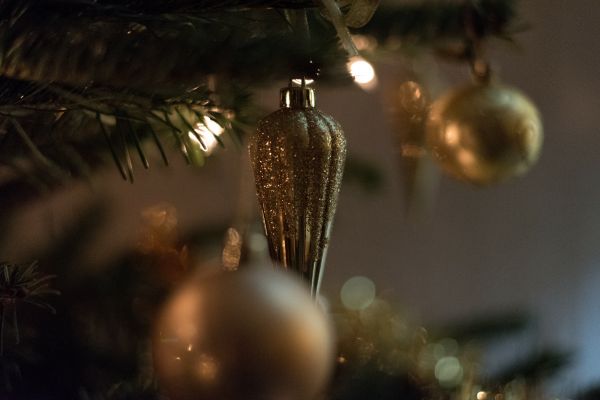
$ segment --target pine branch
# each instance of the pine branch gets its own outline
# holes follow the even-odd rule
[[[525,331],[531,324],[531,318],[528,314],[521,312],[509,312],[505,313],[493,314],[475,318],[457,323],[439,330],[435,335],[439,337],[451,337],[461,343],[466,343],[474,341],[481,342],[486,342]]]
[[[42,82],[61,82],[81,86],[94,82],[116,87],[143,88],[151,87],[156,93],[174,89],[181,92],[205,82],[208,76],[215,75],[253,84],[267,82],[274,79],[287,79],[290,73],[302,75],[314,74],[313,67],[309,67],[309,58],[320,68],[322,77],[338,75],[334,70],[345,62],[344,55],[337,48],[335,35],[323,27],[315,26],[316,31],[324,31],[308,50],[298,44],[298,39],[283,17],[277,12],[270,9],[224,13],[211,12],[178,14],[163,14],[144,20],[144,14],[118,17],[109,17],[102,15],[74,16],[60,8],[48,9],[45,2],[20,5],[25,11],[8,10],[4,15],[17,14],[15,18],[5,20],[0,26],[0,36],[5,38],[0,73],[11,78]]]
[[[154,91],[188,88],[206,81],[208,76],[215,75],[254,85],[295,75],[314,76],[318,68],[321,80],[346,78],[345,55],[338,47],[335,33],[329,24],[320,22],[318,14],[312,13],[310,47],[299,45],[301,32],[296,32],[274,7],[314,7],[315,3],[302,1],[200,1],[151,2],[147,4],[136,1],[118,2],[73,0],[69,1],[47,0],[11,3],[3,7],[4,23],[0,27],[0,35],[4,40],[0,73],[8,77],[41,82],[60,82],[83,86],[91,82],[102,83],[115,87],[143,88],[151,85]],[[414,44],[433,46],[446,39],[468,41],[474,33],[478,38],[510,36],[510,27],[515,18],[514,0],[481,0],[477,2],[444,3],[428,1],[418,4],[382,7],[370,23],[361,32],[372,34],[382,41],[394,38]]]
[[[600,398],[600,383],[596,382],[589,386],[584,389],[577,392],[575,396],[572,397],[576,400],[596,400]]]
[[[444,2],[436,1],[425,1],[407,4],[400,7],[394,7],[390,5],[383,5],[376,13],[364,30],[380,39],[397,38],[412,40],[422,44],[428,44],[434,41],[456,38],[467,39],[473,34],[480,38],[502,35],[510,31],[510,27],[515,24],[516,15],[516,0],[480,0],[478,1]]]
[[[552,377],[569,364],[572,359],[572,354],[566,351],[548,348],[539,352],[517,362],[507,367],[494,376],[491,380],[499,385],[503,385],[515,379],[520,378],[525,380],[531,384],[535,384],[541,381]]]
[[[252,128],[255,117],[243,111],[253,105],[246,92],[264,83],[293,76],[319,77],[320,81],[348,81],[345,53],[340,49],[335,31],[316,9],[317,1],[297,0],[21,0],[0,0],[0,158],[4,164],[25,171],[32,169],[15,162],[19,157],[37,161],[34,171],[50,170],[54,181],[87,174],[109,154],[123,178],[133,180],[133,154],[146,167],[151,166],[145,147],[149,145],[157,149],[164,163],[168,163],[166,145],[173,144],[189,163],[204,163],[203,139],[194,128],[208,116],[218,122],[236,143],[241,143],[245,130]],[[448,41],[459,44],[458,58],[467,57],[474,34],[478,39],[509,36],[515,17],[514,0],[466,0],[446,3],[431,1],[382,7],[362,32],[375,36],[382,42],[400,38],[404,43],[448,49]],[[302,32],[296,32],[280,8],[303,8],[309,11],[310,42],[304,45]],[[214,90],[207,90],[208,82],[218,82]],[[224,145],[219,135],[213,135],[219,144]],[[54,184],[41,180],[41,187]]]
[[[187,13],[199,13],[203,11],[276,8],[292,9],[299,8],[313,8],[317,6],[317,1],[311,0],[190,0],[172,0],[168,1],[154,0],[131,0],[127,1],[115,0],[99,0],[95,1],[85,0],[44,0],[44,6],[48,9],[61,9],[64,13],[65,9],[73,13],[86,13],[110,15],[123,15],[136,14],[153,15]]]
[[[241,122],[254,117],[247,114],[248,98],[242,89],[235,87],[221,89],[219,106],[212,100],[214,93],[201,86],[188,91],[185,96],[149,95],[132,90],[113,91],[109,88],[93,85],[86,88],[80,88],[54,84],[43,84],[43,90],[37,90],[36,83],[0,78],[0,89],[7,93],[4,104],[0,104],[0,157],[7,166],[15,159],[24,157],[33,160],[40,171],[53,171],[52,177],[60,177],[57,182],[86,173],[103,164],[104,154],[110,154],[123,179],[134,180],[134,163],[131,154],[136,153],[145,168],[150,167],[150,158],[147,152],[148,146],[155,147],[164,163],[168,164],[166,145],[172,144],[182,152],[189,162],[203,162],[205,148],[202,143],[202,139],[195,130],[197,124],[203,124],[206,118],[217,121],[227,134],[238,135],[230,121],[234,115]],[[197,143],[189,141],[187,134],[196,135]],[[222,139],[213,133],[217,140],[223,145]],[[40,132],[33,137],[27,132]]]
[[[7,309],[11,309],[11,319],[15,341],[17,345],[20,343],[20,335],[18,326],[17,311],[17,306],[21,303],[27,303],[47,310],[51,312],[56,312],[51,305],[44,301],[44,297],[48,295],[59,295],[60,292],[49,287],[49,281],[55,278],[53,275],[42,275],[38,269],[38,262],[35,261],[29,264],[13,264],[5,262],[0,263],[0,356],[3,355],[4,347],[4,335]]]

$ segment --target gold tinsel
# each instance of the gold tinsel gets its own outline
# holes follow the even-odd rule
[[[309,282],[314,296],[318,291],[341,183],[346,151],[346,142],[340,125],[331,117],[314,108],[314,95],[310,89],[295,87],[282,90],[282,108],[261,120],[256,133],[250,140],[250,154],[271,258],[283,268],[296,270]]]

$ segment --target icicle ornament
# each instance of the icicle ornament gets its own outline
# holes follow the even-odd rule
[[[260,121],[256,132],[250,140],[250,156],[255,178],[256,186],[271,258],[278,266],[298,272],[310,284],[312,296],[318,295],[341,182],[346,153],[346,142],[341,126],[330,116],[323,113],[315,108],[315,97],[313,89],[306,87],[304,83],[300,86],[290,86],[281,90],[281,108]]]

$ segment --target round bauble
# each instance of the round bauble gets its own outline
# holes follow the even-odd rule
[[[161,388],[174,400],[190,399],[199,400],[269,399],[306,400],[314,398],[324,387],[327,382],[333,362],[334,342],[329,322],[323,312],[311,298],[307,287],[286,273],[265,269],[250,268],[201,279],[195,279],[182,286],[167,303],[158,319],[153,346],[155,370]]]
[[[542,125],[538,111],[531,101],[516,89],[492,83],[478,83],[454,90],[441,97],[432,105],[426,130],[427,144],[434,157],[439,163],[444,171],[457,178],[478,185],[486,185],[502,181],[525,173],[538,159],[543,139]]]

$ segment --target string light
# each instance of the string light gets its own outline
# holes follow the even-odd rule
[[[217,138],[222,134],[224,130],[223,127],[210,117],[204,116],[202,121],[199,121],[194,127],[194,132],[188,132],[188,136],[192,142],[196,143],[205,153],[210,154],[218,144]]]
[[[356,56],[350,59],[347,65],[348,70],[350,74],[358,85],[364,89],[368,90],[374,88],[377,82],[375,71],[372,65],[367,61],[361,57]]]

